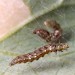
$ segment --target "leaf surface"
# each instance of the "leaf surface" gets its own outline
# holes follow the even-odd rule
[[[42,16],[39,17],[35,20],[26,25],[21,29],[10,37],[5,40],[4,41],[0,43],[0,74],[3,75],[72,75],[70,74],[74,75],[75,73],[75,62],[74,64],[75,60],[74,61],[75,57],[75,53],[74,49],[75,45],[75,31],[74,33],[75,29],[75,6],[74,4],[72,5],[64,5],[66,6],[62,5],[61,7],[47,13]],[[70,48],[66,51],[62,52],[58,52],[57,55],[54,53],[49,54],[38,60],[31,63],[27,63],[17,64],[11,67],[9,65],[10,61],[15,57],[18,55],[24,54],[25,52],[25,54],[31,52],[40,47],[46,44],[49,44],[47,43],[39,37],[38,36],[33,34],[33,30],[37,28],[42,28],[50,30],[48,29],[50,28],[46,28],[43,23],[46,19],[53,19],[57,21],[61,26],[64,32],[63,33],[64,36],[63,37],[64,42],[68,43]]]

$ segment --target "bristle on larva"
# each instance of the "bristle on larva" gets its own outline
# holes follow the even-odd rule
[[[58,44],[49,44],[42,47],[41,47],[33,52],[26,54],[18,56],[14,59],[11,61],[10,66],[21,63],[31,62],[35,60],[37,60],[41,57],[42,57],[46,54],[51,53],[49,52],[54,52],[61,51],[61,52],[69,47],[66,43],[62,43]]]

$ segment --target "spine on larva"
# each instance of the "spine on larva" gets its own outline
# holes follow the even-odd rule
[[[14,65],[18,63],[22,63],[31,62],[35,60],[38,60],[39,58],[44,56],[44,55],[49,53],[50,52],[54,52],[61,51],[68,48],[68,45],[66,44],[60,43],[62,44],[56,44],[58,45],[54,44],[49,44],[42,47],[41,47],[33,52],[26,54],[18,56],[16,58],[11,61],[10,66]]]

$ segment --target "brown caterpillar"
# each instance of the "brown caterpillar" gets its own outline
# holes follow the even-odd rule
[[[47,41],[47,42],[51,41],[52,33],[49,33],[47,30],[43,29],[37,29],[33,31],[33,33],[38,35],[39,36],[43,39]]]
[[[44,23],[45,25],[54,29],[54,31],[55,32],[51,33],[44,29],[37,29],[32,32],[35,34],[36,34],[48,42],[51,42],[49,41],[54,42],[58,42],[62,35],[62,30],[59,24],[54,20],[46,20]]]
[[[14,59],[11,61],[10,66],[14,65],[18,63],[18,64],[21,63],[31,62],[35,60],[37,60],[41,57],[42,57],[46,54],[51,53],[49,52],[54,52],[61,51],[61,52],[69,47],[66,43],[54,44],[56,43],[51,43],[49,44],[39,48],[33,52],[26,54],[18,56]]]

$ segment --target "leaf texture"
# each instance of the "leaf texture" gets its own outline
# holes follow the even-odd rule
[[[68,5],[70,4],[66,5],[63,5],[66,3],[63,3],[59,8],[55,9],[54,10],[47,13],[37,18],[31,22],[26,25],[18,31],[8,38],[0,43],[0,74],[3,75],[66,75],[64,74],[68,75],[75,74],[75,62],[74,64],[75,60],[74,61],[75,57],[75,53],[74,49],[75,45],[75,31],[74,33],[75,29],[75,6],[74,4]],[[57,21],[61,26],[63,30],[63,36],[64,34],[63,38],[64,42],[68,43],[70,48],[68,50],[61,53],[62,52],[58,52],[57,55],[55,53],[49,54],[38,60],[30,63],[27,63],[17,64],[11,67],[9,65],[10,61],[15,57],[18,55],[24,54],[25,52],[25,54],[31,52],[40,47],[46,44],[49,44],[47,43],[39,37],[38,36],[33,34],[33,30],[37,28],[43,28],[49,30],[51,29],[45,27],[43,23],[46,19],[53,19]]]

